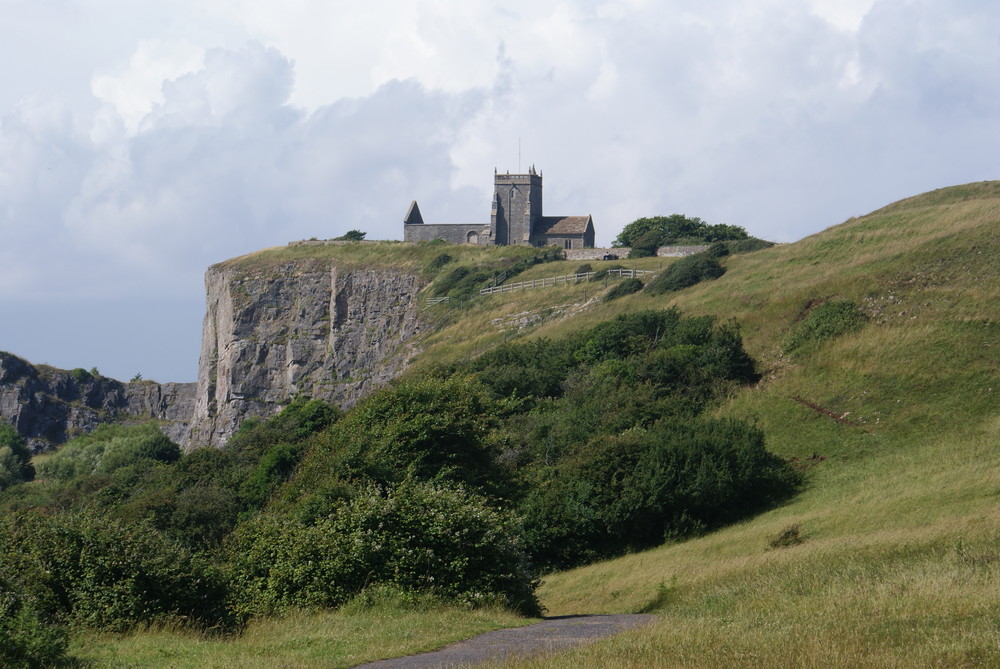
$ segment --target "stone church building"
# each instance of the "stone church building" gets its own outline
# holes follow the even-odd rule
[[[456,244],[556,246],[565,249],[593,248],[596,239],[591,215],[575,216],[544,216],[542,205],[542,177],[532,166],[527,174],[496,174],[490,224],[425,224],[416,201],[412,202],[404,219],[404,242],[440,240]]]

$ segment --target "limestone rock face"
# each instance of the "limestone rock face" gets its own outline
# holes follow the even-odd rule
[[[346,408],[352,406],[359,398],[402,372],[414,354],[414,337],[420,330],[416,295],[425,283],[418,276],[397,270],[373,267],[338,267],[335,261],[327,259],[300,259],[263,267],[228,262],[210,267],[206,274],[207,303],[190,445],[223,445],[246,416],[271,416],[298,394],[328,401]]]
[[[34,452],[47,450],[78,434],[88,432],[101,423],[125,420],[158,420],[163,433],[183,446],[187,444],[195,397],[196,383],[172,383],[160,384],[148,381],[126,383],[80,370],[66,371],[42,365],[36,366],[11,354],[0,352],[0,419],[10,422],[27,441]]]

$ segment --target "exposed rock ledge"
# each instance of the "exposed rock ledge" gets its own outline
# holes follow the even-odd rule
[[[321,399],[349,408],[362,396],[403,372],[413,355],[413,339],[420,329],[416,295],[425,283],[420,277],[393,269],[368,267],[343,269],[328,259],[301,259],[278,264],[229,262],[211,266],[206,274],[207,303],[190,445],[223,445],[246,416],[274,414],[298,393]]]
[[[0,352],[0,418],[9,422],[27,439],[32,450],[38,452],[50,449],[77,434],[88,432],[101,423],[113,420],[158,420],[164,433],[182,445],[187,445],[190,418],[193,412],[196,383],[173,383],[159,384],[148,381],[125,383],[102,376],[95,376],[81,370],[65,371],[42,365],[36,366],[11,354]]]

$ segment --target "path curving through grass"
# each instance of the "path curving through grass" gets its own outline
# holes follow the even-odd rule
[[[466,640],[455,643],[439,650],[405,657],[382,660],[361,665],[355,669],[428,669],[436,667],[463,667],[489,662],[495,663],[510,659],[527,657],[564,649],[618,633],[625,630],[654,621],[658,616],[646,614],[622,614],[618,615],[580,615],[553,617],[529,626],[491,631]]]

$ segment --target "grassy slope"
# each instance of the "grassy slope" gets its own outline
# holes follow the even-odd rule
[[[548,577],[540,593],[551,614],[648,610],[664,614],[657,626],[524,666],[997,666],[1000,662],[1000,456],[997,446],[1000,406],[997,349],[1000,345],[1000,238],[1000,184],[988,183],[943,190],[906,200],[794,244],[729,260],[729,272],[720,280],[688,290],[673,300],[686,311],[735,317],[766,374],[763,383],[732,398],[720,412],[756,419],[766,432],[771,448],[809,468],[809,487],[791,503],[751,521],[705,537]],[[783,343],[807,302],[826,297],[848,298],[864,305],[874,319],[862,330],[797,358],[782,356]],[[796,523],[806,541],[794,547],[770,549],[767,540]],[[837,422],[793,400],[798,396],[858,423],[854,426]],[[648,298],[634,297],[633,306],[644,305]]]
[[[70,653],[85,666],[106,667],[166,667],[199,669],[241,667],[263,669],[324,667],[347,667],[374,660],[432,650],[446,644],[498,628],[524,624],[524,619],[506,611],[491,609],[471,610],[430,602],[404,604],[391,596],[380,596],[371,601],[353,602],[334,612],[292,612],[288,616],[254,621],[238,638],[214,638],[181,629],[156,629],[128,635],[89,634],[76,637]]]
[[[548,577],[539,593],[550,614],[650,611],[664,614],[660,624],[526,665],[535,666],[943,666],[1000,664],[1000,460],[996,446],[1000,386],[994,349],[1000,345],[997,299],[1000,291],[1000,183],[983,183],[937,191],[897,203],[790,245],[726,259],[726,276],[675,295],[651,298],[639,293],[605,304],[597,299],[597,286],[584,284],[482,298],[465,309],[441,304],[425,312],[440,326],[425,337],[423,363],[471,356],[515,334],[518,322],[533,321],[521,335],[554,337],[629,310],[677,305],[687,312],[737,319],[751,353],[762,363],[763,382],[732,397],[718,412],[753,419],[766,431],[771,449],[798,460],[809,476],[806,491],[784,507],[711,535]],[[810,301],[832,297],[855,300],[873,317],[865,329],[795,357],[782,354],[783,344]],[[398,246],[388,259],[422,267],[438,250]],[[516,280],[572,273],[582,262],[573,261],[535,266]],[[768,539],[796,523],[806,541],[796,546],[770,550]],[[857,424],[839,423],[795,400],[797,396]],[[646,259],[621,264],[656,269],[670,260]],[[282,657],[292,666],[301,653],[291,650]],[[340,257],[344,249],[322,251]]]

